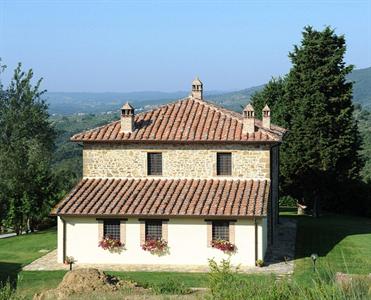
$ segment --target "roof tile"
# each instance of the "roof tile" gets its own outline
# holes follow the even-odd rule
[[[52,212],[53,215],[78,215],[85,216],[108,215],[137,216],[233,216],[237,217],[248,216],[266,216],[269,197],[269,180],[192,179],[92,179],[86,178],[81,180],[66,198],[59,202]]]

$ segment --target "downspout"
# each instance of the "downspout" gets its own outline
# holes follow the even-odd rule
[[[255,239],[255,264],[258,259],[258,237],[257,222],[256,218],[254,216],[254,223]]]
[[[62,244],[63,242],[62,249],[62,253],[63,263],[65,262],[66,256],[66,223],[65,219],[63,219],[60,215],[61,222],[62,220],[63,228],[63,232],[62,237],[63,235]]]

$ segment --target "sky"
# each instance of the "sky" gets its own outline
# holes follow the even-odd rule
[[[346,62],[360,68],[371,67],[371,0],[357,1],[278,1],[127,1],[32,1],[0,0],[0,55],[3,64],[8,66],[6,73],[2,75],[2,81],[6,83],[17,63],[22,62],[24,69],[33,68],[36,78],[43,77],[42,87],[52,92],[119,92],[142,91],[168,91],[189,90],[192,79],[198,75],[203,82],[205,90],[237,90],[265,83],[272,77],[286,74],[290,68],[289,52],[293,49],[293,45],[300,43],[303,26],[310,25],[321,31],[326,25],[332,26],[338,34],[344,34],[347,41]]]

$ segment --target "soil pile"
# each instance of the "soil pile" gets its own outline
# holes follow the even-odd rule
[[[129,288],[133,288],[137,285],[135,283],[127,281],[123,281],[113,276],[108,275],[103,272],[96,269],[90,268],[85,269],[78,269],[70,271],[66,274],[61,282],[57,288],[43,292],[39,294],[35,294],[33,300],[61,299],[68,299],[69,296],[73,294],[87,293],[96,291],[99,292],[112,292],[124,287]]]

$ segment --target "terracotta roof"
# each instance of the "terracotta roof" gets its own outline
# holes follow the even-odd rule
[[[120,120],[116,121],[101,127],[74,135],[70,140],[75,141],[98,142],[121,141],[119,142],[132,141],[149,142],[153,141],[172,142],[213,142],[217,141],[232,142],[274,142],[281,141],[282,137],[286,130],[278,126],[272,125],[270,130],[263,128],[261,120],[256,120],[256,132],[252,134],[242,134],[243,119],[242,115],[228,110],[205,101],[189,97],[166,105],[161,106],[153,110],[136,115],[134,120],[135,130],[131,133],[127,133],[120,132]]]
[[[239,180],[217,179],[106,179],[82,179],[68,196],[59,203],[52,211],[52,215],[62,215],[107,216],[111,215],[130,216],[223,216],[231,217],[262,216],[267,215],[267,210],[270,186],[270,180]]]

